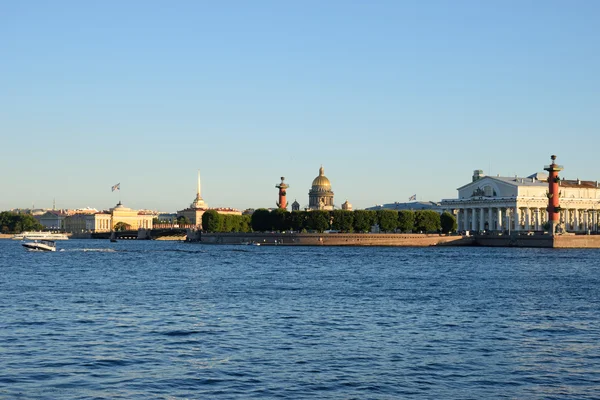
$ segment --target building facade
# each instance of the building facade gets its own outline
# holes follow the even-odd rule
[[[150,214],[142,213],[124,206],[119,202],[114,208],[110,209],[111,219],[111,230],[114,229],[115,225],[121,222],[127,225],[127,230],[137,230],[142,228],[147,229],[152,229],[154,215]]]
[[[108,213],[98,213],[92,214],[87,213],[83,214],[77,214],[71,215],[65,218],[64,223],[65,226],[64,231],[75,233],[88,232],[107,232],[111,230],[112,224],[111,226],[112,216]]]
[[[68,216],[68,214],[61,211],[51,210],[53,211],[48,211],[41,215],[35,217],[45,229],[50,230],[57,230],[57,231],[65,229],[65,220]]]
[[[457,217],[458,231],[494,231],[498,232],[525,231],[547,231],[548,215],[548,174],[538,173],[525,177],[495,177],[485,176],[481,170],[475,170],[470,183],[458,188],[458,198],[441,200],[441,208],[452,213]],[[566,180],[559,180],[559,189],[560,217],[558,230],[569,232],[598,232],[600,206],[600,189],[598,181]]]

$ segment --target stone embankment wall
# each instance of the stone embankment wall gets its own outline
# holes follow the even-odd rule
[[[471,244],[471,239],[465,239],[461,236],[428,235],[414,234],[343,234],[337,233],[309,234],[295,233],[297,234],[274,233],[202,233],[200,242],[208,244],[230,244],[257,243],[264,245],[327,246],[404,246],[421,247],[441,245],[466,245]]]
[[[560,235],[554,237],[554,248],[600,248],[600,235]]]
[[[478,246],[489,247],[523,247],[546,248],[553,248],[553,241],[551,236],[547,235],[504,235],[500,236],[490,235],[476,235],[474,238],[474,244]]]

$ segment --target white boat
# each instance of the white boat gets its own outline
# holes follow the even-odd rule
[[[60,240],[68,240],[68,236],[65,234],[49,232],[24,232],[15,235],[11,238],[14,240],[49,240],[53,241]]]
[[[22,247],[23,246],[29,250],[34,251],[56,251],[56,246],[54,241],[48,240],[42,240],[39,242],[36,241],[32,242],[27,242],[22,244]]]

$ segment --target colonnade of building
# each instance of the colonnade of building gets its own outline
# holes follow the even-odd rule
[[[548,220],[548,214],[545,207],[513,206],[499,206],[493,207],[487,206],[474,206],[466,208],[454,209],[453,214],[457,217],[458,231],[544,231],[544,225]],[[598,228],[600,210],[581,208],[569,208],[563,207],[560,212],[560,223],[564,230],[573,232],[590,231],[596,232]]]

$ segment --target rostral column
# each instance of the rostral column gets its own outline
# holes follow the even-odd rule
[[[559,185],[560,179],[558,176],[559,171],[563,170],[563,166],[555,164],[556,155],[551,156],[552,164],[545,166],[544,170],[549,172],[548,181],[548,204],[547,208],[548,216],[548,220],[550,224],[549,231],[551,235],[555,235],[557,226],[559,223],[560,218],[559,193]]]
[[[286,193],[286,189],[290,186],[285,183],[284,184],[285,177],[281,177],[281,183],[275,186],[275,187],[279,189],[279,200],[276,204],[279,208],[286,209],[287,205]]]

